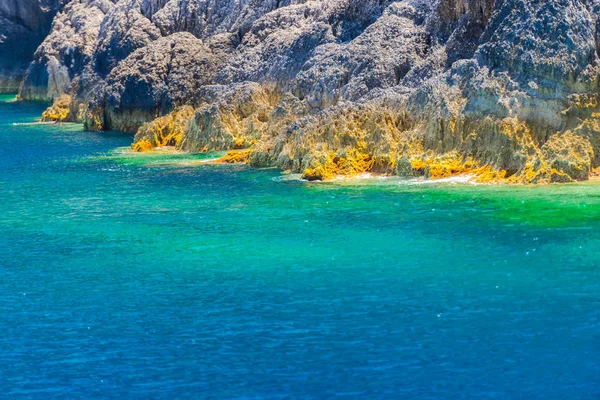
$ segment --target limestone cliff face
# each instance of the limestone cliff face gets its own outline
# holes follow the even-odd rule
[[[216,0],[200,1],[178,0],[164,0],[160,2],[154,1],[147,1],[144,7],[145,15],[148,15],[154,24],[159,27],[164,35],[183,31],[191,33],[197,37],[205,39],[216,35],[233,33],[241,37],[250,29],[255,21],[273,10],[293,4],[306,2],[306,0]]]
[[[57,12],[61,10],[67,0],[2,0],[0,4],[0,92],[16,92],[25,73],[28,63],[32,61],[35,50],[49,32],[52,21]]]
[[[105,0],[71,0],[59,13],[27,72],[21,90],[22,98],[66,100],[63,94],[71,95],[68,115],[83,119],[89,129],[141,130],[135,138],[138,151],[154,146],[173,145],[188,151],[250,148],[249,162],[254,165],[272,165],[302,173],[310,180],[368,171],[435,177],[469,172],[484,180],[535,183],[586,179],[600,163],[600,111],[598,103],[598,24],[600,20],[600,3],[596,0]]]
[[[220,62],[219,58],[200,40],[188,33],[176,33],[169,36],[161,38],[135,51],[119,63],[106,78],[105,84],[95,96],[95,106],[101,110],[103,120],[100,124],[116,129],[127,131],[135,130],[144,123],[167,113],[177,106],[195,102],[194,97],[201,87],[210,83]]]
[[[102,20],[108,11],[114,6],[110,0],[76,0],[68,3],[55,18],[50,33],[34,54],[34,60],[29,67],[25,75],[20,92],[21,98],[36,100],[52,100],[73,90],[72,82],[81,72],[90,61],[94,51]]]

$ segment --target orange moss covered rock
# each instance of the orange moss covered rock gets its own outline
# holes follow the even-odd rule
[[[591,144],[588,139],[582,137],[569,132],[562,134],[555,134],[542,146],[541,151],[543,156],[551,170],[556,170],[557,179],[562,182],[561,176],[566,175],[573,180],[584,180],[588,179],[592,166],[592,161],[594,158],[594,151]]]
[[[71,114],[71,96],[64,94],[66,95],[62,95],[56,99],[52,106],[45,110],[42,115],[42,122],[74,122],[74,118]]]
[[[217,151],[249,148],[261,137],[270,124],[273,111],[275,106],[281,99],[279,92],[272,88],[252,82],[245,82],[228,86],[216,85],[203,88],[203,95],[208,101],[212,90],[214,98],[219,99],[216,103],[204,103],[199,106],[189,124],[182,146],[182,150],[195,152],[206,148],[210,151]]]
[[[159,147],[165,147],[169,146],[179,148],[188,122],[193,118],[194,110],[191,106],[183,106],[164,116],[158,118],[151,122],[145,124],[140,127],[135,136],[134,143],[132,146],[133,150],[140,152],[149,150]]]
[[[229,164],[242,163],[247,163],[251,152],[249,149],[244,151],[233,151],[229,152],[215,162],[219,163]]]
[[[365,141],[358,141],[357,146],[338,152],[324,152],[318,157],[313,158],[312,165],[302,171],[302,178],[310,181],[321,180],[321,181],[330,180],[338,176],[349,176],[356,175],[361,173],[370,172],[381,174],[392,174],[394,167],[394,163],[389,158],[372,156],[366,149],[367,145]]]
[[[472,176],[474,181],[482,183],[498,183],[503,181],[506,177],[507,171],[494,169],[491,165],[481,165],[472,158],[468,156],[466,159],[456,152],[452,152],[447,154],[437,156],[430,153],[426,156],[410,160],[405,159],[398,162],[399,166],[403,165],[404,173],[399,173],[399,175],[410,176],[422,176],[428,179],[440,179],[463,175],[468,175]]]
[[[137,152],[143,152],[152,150],[155,146],[149,141],[145,139],[142,139],[132,144],[132,149]]]

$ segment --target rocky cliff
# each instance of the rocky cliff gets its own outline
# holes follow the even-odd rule
[[[1,0],[0,5],[0,93],[16,92],[24,75],[28,65],[32,61],[35,50],[49,33],[52,21],[57,12],[61,10],[67,0]]]
[[[302,173],[308,179],[328,179],[337,175],[366,172],[437,177],[468,173],[480,180],[531,183],[585,180],[600,163],[600,109],[598,103],[598,25],[600,21],[600,1],[594,0],[403,0],[73,0],[48,7],[36,2],[40,17],[31,25],[44,36],[47,20],[57,10],[50,31],[35,52],[25,49],[10,65],[16,73],[7,73],[5,56],[0,67],[5,81],[22,80],[20,96],[25,99],[59,100],[44,116],[51,120],[82,120],[90,130],[112,129],[137,131],[134,148],[141,151],[160,146],[173,146],[188,151],[243,149],[248,162],[257,166],[273,166]],[[4,24],[0,52],[24,34]],[[16,0],[12,7],[0,7],[0,18],[23,23]],[[30,54],[34,57],[25,74],[19,73]]]

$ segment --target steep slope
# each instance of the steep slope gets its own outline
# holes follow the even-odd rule
[[[56,14],[65,4],[67,0],[2,0],[0,4],[0,93],[11,92],[16,92],[27,68],[28,63],[32,61],[35,49],[44,39],[48,33],[53,19]]]
[[[187,151],[247,149],[249,162],[256,166],[271,165],[303,173],[307,179],[323,179],[366,171],[439,177],[468,172],[483,180],[531,183],[588,179],[593,168],[600,166],[600,133],[598,101],[598,28],[600,5],[596,0],[315,0],[308,1],[204,0],[104,0],[72,1],[55,20],[51,33],[36,53],[20,93],[23,98],[53,99],[66,92],[72,98],[60,97],[58,105],[69,110],[51,114],[83,119],[89,129],[139,130],[134,148],[141,150],[168,144]]]
[[[20,92],[21,97],[25,99],[46,100],[52,100],[72,90],[72,81],[85,67],[90,62],[100,30],[100,25],[106,13],[114,6],[110,0],[86,0],[84,1],[70,1],[54,19],[51,32],[37,50],[34,55],[34,60],[27,70]]]

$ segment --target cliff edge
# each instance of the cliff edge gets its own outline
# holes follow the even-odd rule
[[[27,10],[40,9],[39,16],[24,15],[15,0],[0,8],[0,17],[12,22],[1,25],[0,51],[4,52],[23,37],[22,24],[44,36],[35,52],[24,46],[11,62],[1,57],[0,80],[6,89],[20,84],[20,98],[57,101],[44,117],[48,120],[81,120],[91,130],[115,129],[137,132],[133,148],[139,151],[170,145],[185,151],[245,150],[242,159],[256,166],[273,166],[302,173],[306,179],[319,180],[365,172],[432,177],[472,174],[480,181],[526,183],[568,182],[588,179],[600,162],[600,108],[598,102],[598,26],[600,19],[600,2],[596,0],[167,0],[74,0],[44,4],[39,0]]]

